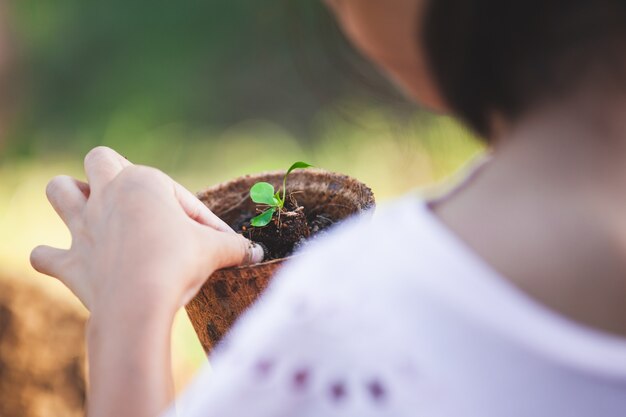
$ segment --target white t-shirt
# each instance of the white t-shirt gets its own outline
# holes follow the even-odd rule
[[[411,194],[380,210],[374,218],[353,219],[313,244],[281,271],[261,299],[243,316],[211,358],[212,371],[204,370],[178,401],[178,415],[185,417],[275,417],[368,416],[471,417],[626,417],[626,341],[573,323],[531,300],[491,269],[443,225],[424,202]]]

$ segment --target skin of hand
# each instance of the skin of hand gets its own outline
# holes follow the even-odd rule
[[[262,260],[264,251],[233,231],[192,194],[163,173],[153,168],[133,165],[111,149],[100,147],[91,151],[84,160],[88,184],[66,176],[55,177],[49,184],[46,191],[49,201],[72,233],[72,246],[66,250],[43,246],[36,247],[31,254],[31,263],[36,270],[59,279],[76,294],[91,312],[87,333],[90,370],[90,386],[88,398],[88,415],[153,416],[163,411],[173,399],[169,346],[172,321],[176,311],[190,300],[210,274],[218,269]]]
[[[46,190],[49,201],[72,233],[72,245],[68,251],[39,245],[31,254],[31,263],[36,270],[59,279],[74,292],[93,314],[125,296],[139,303],[155,300],[175,311],[189,301],[210,274],[220,268],[242,264],[249,255],[250,242],[237,234],[188,191],[157,169],[133,165],[111,149],[100,147],[91,151],[85,158],[85,169],[89,183],[87,184],[66,176],[59,176],[50,181]]]

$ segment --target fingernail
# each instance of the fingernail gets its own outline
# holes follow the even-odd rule
[[[250,264],[255,264],[260,263],[264,260],[265,256],[265,252],[264,248],[260,245],[256,243],[252,243],[249,250],[250,250]]]

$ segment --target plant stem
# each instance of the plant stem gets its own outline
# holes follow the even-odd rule
[[[285,201],[286,197],[286,182],[288,173],[284,176],[283,183],[283,194],[281,204],[281,208],[285,207],[284,206]]]

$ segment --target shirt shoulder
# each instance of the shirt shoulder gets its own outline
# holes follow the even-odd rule
[[[581,332],[522,297],[438,221],[423,202],[411,195],[383,207],[375,217],[352,218],[309,246],[280,271],[260,300],[245,313],[211,357],[212,372],[203,372],[183,397],[180,417],[221,416],[322,416],[363,417],[389,415],[400,417],[415,415],[416,410],[427,416],[506,416],[555,415],[588,416],[601,404],[607,404],[605,416],[619,416],[624,404],[623,393],[604,383],[609,375],[612,380],[625,381],[626,345]],[[552,401],[566,392],[570,402]],[[544,383],[529,385],[521,375]],[[545,387],[558,387],[559,393],[551,393]]]

